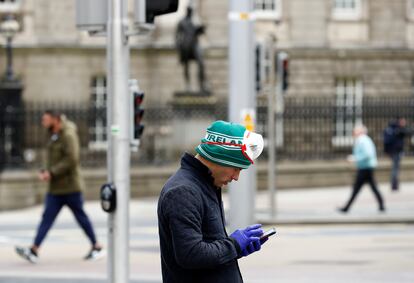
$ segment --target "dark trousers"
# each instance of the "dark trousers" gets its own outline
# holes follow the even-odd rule
[[[41,222],[38,228],[36,237],[33,245],[40,246],[54,222],[57,216],[64,205],[67,205],[73,213],[78,223],[81,227],[89,239],[92,245],[96,245],[96,237],[91,223],[88,217],[83,208],[83,198],[81,192],[76,192],[78,193],[74,193],[63,195],[57,195],[47,194],[45,201],[45,206]]]
[[[350,207],[352,203],[353,202],[360,191],[363,185],[368,182],[377,200],[379,207],[380,211],[384,209],[384,204],[383,199],[377,187],[374,177],[374,170],[372,169],[358,169],[356,177],[351,196],[348,202],[344,208],[345,211],[349,210]]]
[[[399,180],[400,164],[402,157],[403,153],[401,152],[396,152],[391,154],[392,163],[391,180],[391,184],[392,190],[398,190]]]

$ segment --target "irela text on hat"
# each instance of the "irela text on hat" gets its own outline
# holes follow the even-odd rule
[[[205,139],[208,141],[210,141],[220,143],[224,143],[239,144],[243,144],[243,142],[241,138],[229,137],[217,134],[218,133],[207,132]]]

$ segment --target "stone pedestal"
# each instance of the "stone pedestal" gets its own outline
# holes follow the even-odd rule
[[[217,97],[210,95],[200,95],[199,93],[185,92],[176,92],[174,95],[174,99],[171,103],[174,114],[173,113],[172,130],[172,138],[173,148],[180,152],[188,151],[192,152],[195,146],[200,143],[201,138],[205,135],[205,131],[209,124],[218,118],[217,110],[218,102]]]
[[[180,91],[174,93],[174,100],[170,102],[173,107],[174,111],[180,111],[185,109],[188,110],[195,110],[193,109],[208,111],[214,110],[217,102],[217,98],[210,93],[204,92]]]

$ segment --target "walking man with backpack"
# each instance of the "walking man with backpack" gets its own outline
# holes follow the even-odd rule
[[[384,152],[390,157],[392,161],[391,180],[391,187],[392,191],[398,191],[399,187],[399,179],[400,163],[403,155],[404,143],[404,138],[409,135],[409,131],[406,126],[407,123],[405,118],[399,117],[390,122],[387,128],[384,129],[383,138],[384,148]]]

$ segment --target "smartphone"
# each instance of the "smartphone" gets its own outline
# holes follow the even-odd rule
[[[265,232],[264,233],[260,238],[260,240],[264,240],[275,234],[276,234],[276,230],[274,227],[270,229]]]

